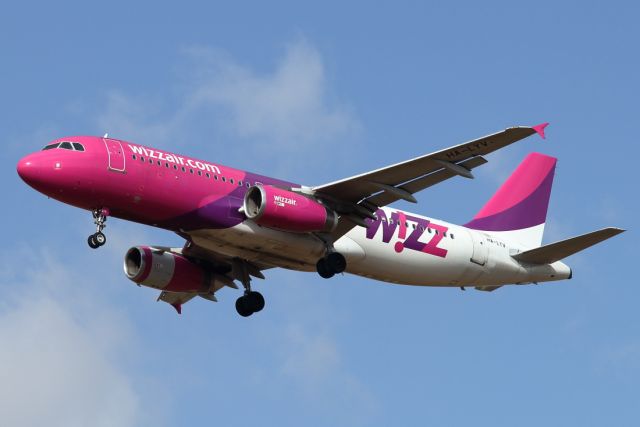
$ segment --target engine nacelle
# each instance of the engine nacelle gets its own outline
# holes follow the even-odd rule
[[[337,214],[323,205],[303,195],[267,185],[254,185],[246,192],[243,206],[244,212],[247,217],[262,226],[285,231],[302,233],[307,232],[329,232],[335,229],[338,221]]]
[[[137,246],[129,249],[125,255],[124,270],[127,277],[134,282],[138,284],[170,292],[203,292],[214,291],[223,285],[216,286],[213,274],[182,256],[174,253],[158,250],[145,246]]]

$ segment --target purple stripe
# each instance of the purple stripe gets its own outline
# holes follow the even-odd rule
[[[203,229],[221,229],[230,228],[241,223],[245,220],[245,216],[237,210],[243,205],[244,195],[248,189],[246,186],[238,187],[229,194],[213,202],[198,208],[181,216],[169,219],[158,225],[164,228],[177,230],[178,229],[188,230]],[[287,188],[298,187],[300,185],[255,174],[247,173],[244,179],[248,182],[259,182],[263,184],[283,187]]]
[[[545,223],[550,196],[554,173],[552,168],[537,189],[526,198],[514,206],[496,214],[481,218],[477,218],[466,224],[465,227],[473,229],[488,231],[509,231],[527,228],[539,225]]]

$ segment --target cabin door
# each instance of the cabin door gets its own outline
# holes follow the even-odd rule
[[[120,141],[108,138],[103,138],[104,143],[106,147],[108,155],[108,170],[116,172],[125,173],[125,157],[122,145]]]

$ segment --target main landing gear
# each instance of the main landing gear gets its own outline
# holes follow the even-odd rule
[[[256,291],[246,290],[243,296],[239,297],[236,301],[235,307],[239,315],[243,317],[247,317],[255,313],[260,311],[264,308],[265,304],[264,298],[262,294]]]
[[[319,260],[316,265],[317,271],[320,276],[326,279],[332,278],[336,274],[344,272],[346,268],[347,264],[345,257],[341,254],[337,252],[330,252]]]
[[[96,232],[88,237],[88,245],[93,249],[103,246],[106,242],[106,235],[102,232],[106,225],[106,220],[109,214],[108,209],[104,208],[100,209],[95,209],[91,212],[94,219],[94,223],[96,226]]]
[[[234,269],[240,277],[239,277],[245,289],[244,295],[238,298],[235,305],[237,313],[244,318],[262,310],[265,305],[265,300],[261,293],[251,290],[250,280],[251,280],[246,264],[239,262],[234,265]]]

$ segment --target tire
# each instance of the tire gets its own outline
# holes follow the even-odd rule
[[[261,293],[254,291],[252,291],[246,296],[248,304],[251,308],[254,313],[259,312],[264,308],[265,304],[265,300]]]
[[[329,268],[326,261],[326,258],[322,258],[317,262],[316,266],[318,274],[323,278],[328,279],[334,276],[334,274]]]
[[[341,273],[345,271],[347,264],[345,257],[341,254],[337,252],[331,252],[326,257],[326,264],[329,270],[335,274]]]
[[[94,235],[90,235],[88,238],[88,245],[93,249],[95,249],[99,247],[99,246],[95,240],[94,237]]]
[[[245,296],[242,296],[237,299],[235,304],[236,310],[239,315],[243,317],[247,317],[254,313],[253,312],[250,308],[249,304],[249,302]]]
[[[93,235],[94,240],[98,246],[101,246],[105,244],[106,242],[106,237],[102,232],[98,232]]]

